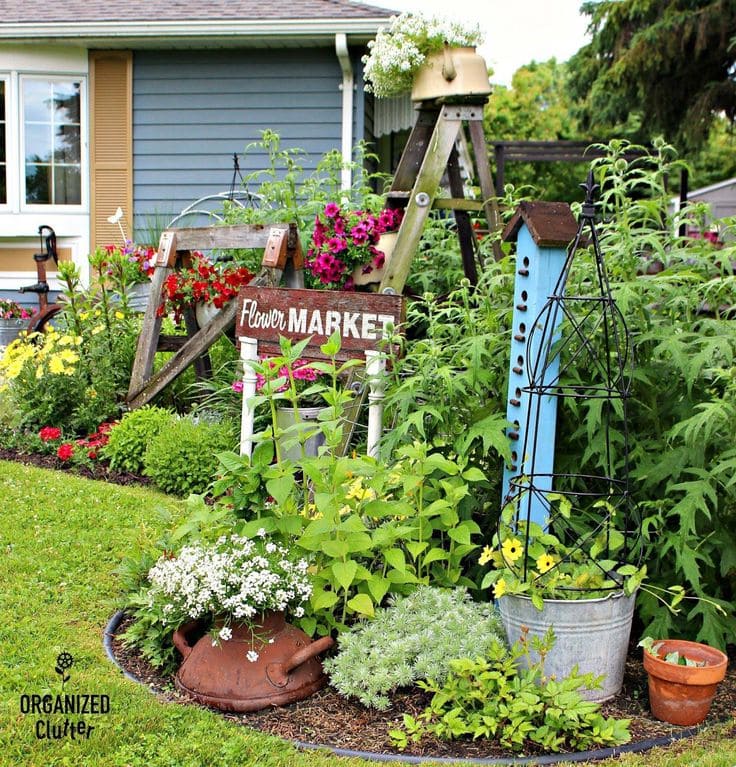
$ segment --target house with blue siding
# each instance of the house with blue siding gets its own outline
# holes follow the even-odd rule
[[[38,226],[49,225],[56,231],[61,258],[74,260],[86,274],[87,256],[94,247],[122,239],[117,224],[108,220],[122,207],[127,234],[143,227],[147,220],[166,221],[196,199],[228,190],[233,174],[233,154],[240,154],[242,174],[257,170],[264,157],[243,150],[269,128],[281,136],[282,147],[299,147],[305,151],[304,168],[311,169],[326,151],[339,148],[347,160],[358,140],[373,140],[373,103],[364,91],[360,58],[379,27],[388,22],[391,11],[352,0],[291,0],[286,4],[261,0],[124,0],[5,0],[0,18],[0,296],[36,280],[32,254],[39,251]]]

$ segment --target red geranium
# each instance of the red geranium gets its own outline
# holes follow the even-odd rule
[[[46,442],[53,441],[61,438],[62,432],[61,428],[49,426],[45,426],[40,430],[38,435],[42,442]]]
[[[71,459],[74,453],[74,445],[71,443],[64,443],[59,446],[56,453],[58,458],[63,461],[66,461]]]
[[[165,281],[162,293],[162,302],[158,309],[158,315],[163,316],[173,310],[177,323],[181,319],[184,309],[191,307],[198,303],[211,303],[219,309],[236,297],[241,286],[248,284],[254,276],[246,267],[224,266],[210,262],[202,253],[194,252],[191,267],[170,274]]]

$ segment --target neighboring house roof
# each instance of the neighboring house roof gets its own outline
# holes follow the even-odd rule
[[[353,0],[291,0],[284,2],[271,0],[150,0],[5,0],[0,18],[0,39],[84,39],[168,37],[254,37],[284,35],[304,36],[342,32],[372,35],[382,23],[386,23],[393,11]]]
[[[731,178],[720,182],[688,192],[688,198],[707,194],[721,190],[729,187],[736,186],[736,178]]]

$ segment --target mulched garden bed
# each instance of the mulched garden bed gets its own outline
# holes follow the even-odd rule
[[[63,461],[54,455],[46,455],[38,453],[21,453],[16,450],[0,447],[0,460],[13,461],[26,465],[58,471],[65,471],[89,479],[105,481],[121,485],[138,485],[149,486],[153,484],[150,478],[131,473],[117,471],[110,469],[108,465],[102,462],[94,462],[87,466]]]
[[[364,752],[400,754],[425,757],[450,757],[475,759],[507,757],[512,755],[497,744],[486,740],[447,742],[427,736],[418,744],[412,744],[402,753],[391,746],[387,731],[401,724],[403,713],[418,714],[428,704],[429,696],[417,689],[402,690],[391,696],[392,707],[384,712],[371,710],[354,701],[345,699],[328,686],[308,699],[288,706],[272,708],[245,714],[222,714],[225,718],[264,732],[287,739]],[[626,666],[623,689],[620,695],[601,706],[604,715],[631,719],[632,742],[661,738],[675,738],[686,729],[664,723],[652,718],[648,710],[647,677],[641,662],[641,650],[632,644]],[[165,699],[172,702],[187,703],[189,699],[175,690],[172,677],[162,675],[141,657],[137,649],[128,648],[117,638],[133,620],[124,616],[111,642],[112,651],[119,665]],[[730,648],[728,673],[718,692],[705,726],[736,718],[736,648]],[[524,754],[534,756],[542,754],[541,749],[529,747]],[[736,737],[736,725],[731,733]]]

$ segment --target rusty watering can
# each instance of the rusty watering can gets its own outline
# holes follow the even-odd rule
[[[192,646],[187,638],[199,625],[197,621],[183,625],[174,633],[173,642],[184,659],[175,677],[175,687],[205,705],[226,711],[239,712],[253,711],[272,706],[285,705],[308,697],[325,685],[327,680],[317,656],[331,648],[335,641],[328,635],[313,642],[303,631],[285,622],[284,612],[268,612],[252,625],[231,625],[232,637],[213,645],[211,634],[205,634]]]

